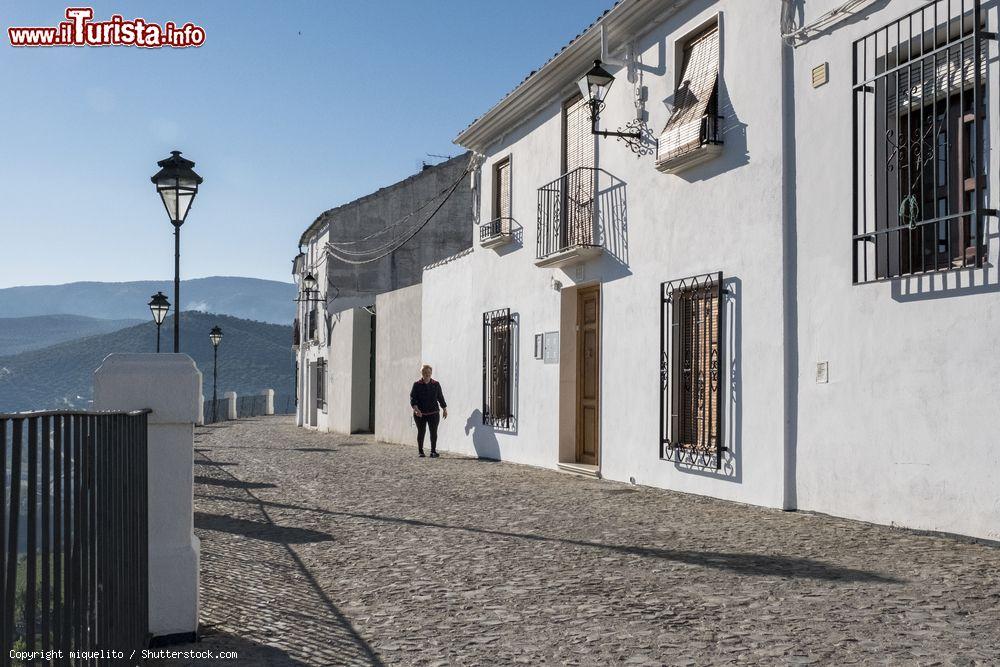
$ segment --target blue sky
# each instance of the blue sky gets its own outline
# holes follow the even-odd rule
[[[94,4],[95,20],[106,20],[114,13],[158,23],[191,21],[206,28],[205,46],[187,49],[141,49],[132,47],[13,49],[7,39],[7,26],[54,26],[64,19],[65,4],[28,0],[2,1],[0,49],[0,287],[91,280],[116,281],[173,277],[171,227],[149,180],[157,161],[176,148],[195,161],[205,181],[182,233],[182,277],[241,275],[289,281],[291,260],[301,231],[322,211],[414,173],[428,154],[457,155],[453,137],[612,4],[612,0],[445,0],[427,1],[123,2]]]

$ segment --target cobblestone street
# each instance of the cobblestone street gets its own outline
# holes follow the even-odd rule
[[[369,437],[320,434],[295,428],[290,418],[262,418],[197,429],[195,449],[195,523],[202,550],[202,642],[171,648],[239,652],[238,661],[194,660],[198,665],[533,664],[1000,664],[1000,548],[802,513],[787,513],[507,464],[452,457],[418,459],[415,448],[375,443]],[[162,659],[151,664],[186,664]]]

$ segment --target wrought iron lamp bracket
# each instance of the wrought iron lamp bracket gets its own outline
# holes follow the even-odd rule
[[[647,129],[645,123],[637,119],[631,121],[616,131],[598,130],[600,114],[605,105],[603,101],[591,100],[590,107],[592,126],[592,134],[603,137],[614,137],[619,141],[623,141],[630,150],[638,156],[649,154],[654,150],[643,140]]]

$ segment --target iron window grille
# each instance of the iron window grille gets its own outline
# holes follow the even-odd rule
[[[316,403],[317,409],[326,410],[325,390],[326,384],[326,360],[321,358],[317,360],[316,367]]]
[[[660,293],[661,318],[660,375],[660,458],[678,463],[720,469],[723,450],[723,408],[722,344],[724,302],[722,272],[717,272],[662,283]]]
[[[858,284],[945,270],[982,267],[986,258],[986,216],[996,213],[983,207],[986,184],[984,153],[986,146],[986,40],[996,36],[984,31],[980,0],[935,0],[856,41],[853,48],[853,283]]]
[[[514,337],[515,323],[508,308],[483,313],[483,423],[490,426],[509,429],[515,426],[515,414],[513,396]]]
[[[301,341],[300,322],[297,316],[293,321],[293,347],[297,347],[300,345]]]

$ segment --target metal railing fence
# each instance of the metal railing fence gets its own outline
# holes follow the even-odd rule
[[[106,656],[88,664],[133,664],[128,655],[148,646],[148,565],[147,410],[131,412],[96,412],[58,411],[0,414],[0,437],[3,472],[0,511],[0,666],[14,665],[12,651],[64,651],[59,664],[82,664],[81,660],[70,658],[69,651],[95,651],[107,648],[125,652],[122,660]]]

